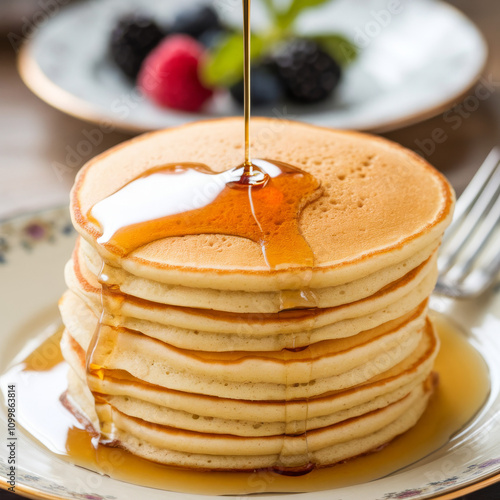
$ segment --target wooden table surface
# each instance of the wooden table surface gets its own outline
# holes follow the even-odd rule
[[[0,220],[25,212],[67,203],[69,191],[78,168],[74,168],[61,177],[57,175],[58,165],[64,164],[69,151],[74,149],[92,126],[53,109],[33,95],[23,84],[16,71],[16,54],[3,32],[0,36]],[[420,149],[419,145],[431,138],[434,130],[443,128],[448,138],[443,142],[435,145],[435,150],[425,157],[447,176],[459,194],[465,187],[481,162],[493,146],[500,143],[500,2],[496,0],[451,0],[450,2],[468,15],[484,33],[490,48],[489,62],[482,76],[494,84],[498,89],[473,112],[467,112],[462,108],[456,108],[462,119],[460,125],[453,129],[442,114],[419,124],[385,134],[390,139],[412,149]],[[126,134],[114,132],[105,135],[103,141],[91,151],[93,156],[130,137]],[[500,499],[500,489],[493,486],[480,492],[470,494],[463,498],[469,500]],[[82,157],[79,166],[90,158]],[[461,99],[454,104],[460,106],[465,100]],[[0,29],[7,29],[0,22]],[[474,95],[473,89],[468,95]]]

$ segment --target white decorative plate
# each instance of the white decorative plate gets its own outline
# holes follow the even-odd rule
[[[432,0],[400,0],[394,3],[383,0],[367,0],[361,3],[348,0],[336,0],[302,16],[297,27],[300,33],[341,32],[362,48],[358,60],[348,68],[339,89],[330,100],[316,105],[302,106],[289,104],[255,108],[254,114],[293,118],[328,127],[378,131],[385,131],[414,123],[438,114],[466,93],[479,78],[487,57],[487,47],[478,29],[462,13],[443,2]],[[226,95],[219,95],[203,113],[186,113],[158,108],[142,96],[115,68],[107,53],[107,39],[114,22],[120,14],[139,7],[160,19],[169,19],[173,11],[201,0],[143,2],[139,0],[93,0],[76,3],[49,17],[20,53],[19,67],[23,79],[32,90],[51,105],[69,114],[99,124],[103,129],[116,128],[137,132],[169,127],[204,118],[242,114],[241,109]],[[241,25],[241,2],[230,0],[217,0],[215,4],[231,23]],[[253,6],[253,20],[257,27],[266,22],[264,11],[256,0]],[[389,5],[398,6],[389,11]]]
[[[468,333],[468,341],[478,349],[489,367],[491,379],[491,391],[487,401],[479,413],[467,427],[453,437],[445,446],[419,461],[386,477],[367,483],[324,492],[297,494],[293,496],[298,500],[322,500],[327,496],[329,500],[383,500],[402,499],[421,500],[431,498],[452,499],[500,480],[500,426],[498,422],[500,414],[500,286],[482,300],[457,303],[448,300],[433,298],[433,307],[451,318]],[[5,371],[12,359],[33,336],[56,321],[58,316],[56,303],[65,287],[63,280],[63,265],[70,255],[75,237],[66,207],[30,215],[0,224],[0,373]],[[121,500],[144,498],[151,500],[208,500],[212,497],[167,492],[124,483],[69,464],[54,455],[20,431],[17,444],[18,460],[16,492],[36,498],[60,499]],[[7,431],[6,410],[3,405],[0,409],[0,487],[6,488],[7,454]],[[274,495],[267,494],[258,497],[264,499],[279,498]]]

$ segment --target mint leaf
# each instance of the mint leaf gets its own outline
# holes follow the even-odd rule
[[[278,24],[280,28],[285,30],[290,28],[293,24],[301,12],[308,9],[319,6],[326,3],[332,0],[292,0],[287,10],[277,14],[276,18]]]
[[[324,35],[318,35],[313,37],[312,39],[334,58],[341,66],[346,66],[352,62],[358,55],[358,49],[356,45],[345,37],[338,34],[326,34]]]
[[[264,4],[268,12],[273,19],[275,18],[277,14],[277,10],[273,0],[263,0],[263,4]]]
[[[243,76],[244,54],[244,42],[242,33],[234,33],[226,37],[208,56],[201,69],[200,76],[203,82],[207,85],[212,87],[219,86],[229,86],[239,81]],[[263,38],[257,35],[251,34],[251,56],[252,60],[256,59],[263,53],[265,46],[265,42]]]

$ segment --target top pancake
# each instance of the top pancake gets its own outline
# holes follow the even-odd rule
[[[323,195],[304,209],[300,218],[300,230],[316,256],[311,276],[308,269],[292,268],[270,270],[266,264],[259,244],[244,238],[224,235],[198,235],[167,238],[153,242],[120,259],[111,255],[96,242],[101,231],[86,218],[89,210],[96,204],[148,169],[165,164],[191,162],[205,164],[217,173],[242,164],[243,120],[238,117],[197,123],[144,135],[122,144],[91,160],[80,172],[72,192],[71,211],[74,224],[81,235],[105,257],[133,274],[169,284],[225,290],[268,291],[303,288],[305,281],[312,288],[338,285],[357,279],[404,260],[439,238],[451,219],[454,194],[444,177],[418,156],[398,145],[380,138],[353,132],[341,132],[289,121],[258,118],[251,120],[252,157],[282,161],[307,171],[320,180],[324,189]]]

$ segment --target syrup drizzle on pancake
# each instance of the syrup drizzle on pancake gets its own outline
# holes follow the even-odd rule
[[[311,174],[281,162],[269,160],[253,160],[255,177],[256,167],[263,177],[262,183],[250,183],[244,165],[222,173],[214,173],[209,167],[199,164],[177,164],[162,166],[149,170],[94,206],[88,215],[91,220],[101,228],[102,235],[97,242],[114,255],[124,256],[151,242],[168,237],[204,234],[218,234],[231,235],[247,238],[261,245],[263,253],[270,268],[285,266],[311,267],[314,263],[314,256],[311,249],[301,234],[299,227],[299,216],[306,204],[321,196],[320,184]]]

